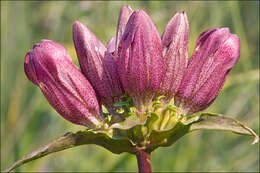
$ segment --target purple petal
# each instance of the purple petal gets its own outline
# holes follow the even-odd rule
[[[87,80],[79,70],[73,63],[71,59],[67,53],[65,48],[59,44],[51,41],[44,40],[40,44],[36,44],[33,50],[28,52],[25,58],[25,71],[28,78],[30,80],[35,84],[38,85],[50,104],[54,107],[56,111],[69,121],[76,124],[84,125],[93,129],[103,118],[100,114],[100,110],[98,102],[94,91],[90,84]]]
[[[109,53],[113,53],[115,50],[115,46],[116,44],[115,43],[116,41],[114,37],[110,38],[110,39],[107,44],[107,50]]]
[[[73,27],[73,37],[74,43],[78,57],[81,69],[83,73],[87,78],[90,82],[95,90],[100,101],[105,104],[114,104],[114,98],[119,97],[122,93],[121,87],[118,82],[119,78],[116,71],[113,69],[116,69],[116,64],[112,58],[105,58],[109,60],[104,60],[104,56],[106,51],[106,47],[102,44],[90,30],[82,24],[76,20]],[[112,53],[115,48],[113,45],[116,41],[111,40],[108,45],[108,53]]]
[[[205,34],[204,37],[200,37],[199,39],[205,41],[201,41],[201,44],[198,44],[192,56],[188,62],[188,64],[187,69],[180,86],[179,88],[178,95],[184,99],[187,99],[193,95],[196,90],[200,85],[203,79],[199,77],[202,73],[203,75],[211,65],[213,61],[214,57],[214,54],[222,43],[228,38],[229,32],[227,28],[222,28],[224,29],[218,29],[208,35],[209,34]],[[199,42],[198,40],[197,43]]]
[[[218,64],[214,66],[214,71],[210,72],[210,76],[201,76],[205,78],[206,78],[204,83],[203,83],[195,94],[195,95],[192,100],[192,103],[198,107],[198,111],[202,110],[208,107],[215,99],[219,93],[224,84],[226,78],[228,74],[234,65],[235,65],[239,58],[240,54],[240,44],[239,39],[236,35],[232,34],[231,33],[229,37],[220,47],[216,53],[215,58],[216,56],[214,64]]]
[[[161,91],[163,95],[166,95],[171,98],[176,93],[178,89],[186,69],[188,56],[188,50],[189,30],[189,26],[187,17],[186,13],[182,12],[178,13],[176,13],[166,26],[164,33],[162,36],[162,42],[164,50],[164,58],[166,66],[166,72],[163,79],[161,86]]]
[[[142,10],[138,10],[133,13],[130,18],[126,26],[125,31],[118,48],[119,52],[118,69],[121,81],[126,92],[132,95],[142,95],[146,92],[157,91],[159,88],[163,73],[164,65],[162,56],[162,52],[161,41],[159,34],[155,26],[149,16]]]
[[[126,25],[129,19],[129,18],[133,12],[130,6],[126,5],[123,5],[120,11],[120,15],[119,15],[117,28],[116,41],[116,46],[117,48],[122,37],[125,30]]]
[[[113,97],[113,103],[119,101],[119,98],[123,93],[119,77],[117,70],[117,65],[114,57],[111,53],[107,52],[105,53],[104,62],[104,67],[107,72],[107,76],[109,80],[110,87],[113,89],[111,94]]]
[[[205,34],[207,38],[203,41],[195,52],[192,58],[190,59],[188,69],[182,84],[180,90],[179,95],[189,106],[191,110],[189,111],[192,113],[206,109],[215,99],[219,93],[225,81],[228,74],[232,68],[238,60],[240,55],[240,47],[239,38],[233,34],[229,34],[227,29],[217,29],[209,35]],[[195,68],[195,64],[198,66]]]

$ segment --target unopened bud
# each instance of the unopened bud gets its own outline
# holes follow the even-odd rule
[[[43,40],[40,44],[36,44],[33,49],[26,54],[24,64],[25,72],[29,80],[38,86],[39,86],[42,92],[45,96],[50,104],[54,107],[57,112],[70,122],[86,126],[90,128],[94,128],[102,122],[103,118],[100,113],[100,109],[94,90],[88,81],[79,70],[72,61],[67,52],[63,46],[57,43],[47,40]]]

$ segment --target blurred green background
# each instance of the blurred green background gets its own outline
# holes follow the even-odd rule
[[[89,27],[105,45],[110,37],[115,36],[118,15],[120,8],[123,4],[129,4],[134,9],[144,9],[151,17],[157,26],[161,34],[167,22],[176,11],[186,11],[190,22],[190,33],[189,56],[193,51],[196,39],[202,31],[216,26],[229,27],[232,33],[237,34],[241,40],[241,58],[238,63],[233,69],[221,93],[208,111],[226,114],[243,122],[253,129],[259,134],[259,1],[237,2],[233,1],[225,2],[187,1],[183,2],[171,1],[145,1],[126,2],[110,1],[102,2],[86,1],[76,2],[64,1],[57,2],[51,1],[35,2],[9,1],[1,2],[1,170],[5,169],[16,160],[56,137],[60,136],[69,131],[74,131],[85,128],[80,126],[74,125],[60,117],[48,103],[38,88],[28,81],[24,73],[23,66],[24,57],[27,51],[31,49],[33,44],[38,42],[42,39],[49,39],[63,44],[68,50],[73,59],[77,64],[72,38],[72,25],[75,19],[79,20]],[[259,144],[250,145],[253,139],[227,132],[213,131],[197,131],[184,137],[171,147],[157,149],[152,155],[152,165],[153,171],[226,171],[259,172]],[[118,156],[100,147],[92,145],[87,145],[56,153],[27,164],[15,170],[16,172],[43,171],[137,171],[136,157],[125,153]]]

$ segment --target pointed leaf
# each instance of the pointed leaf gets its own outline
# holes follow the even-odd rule
[[[202,129],[211,130],[220,130],[233,132],[238,134],[251,136],[254,137],[254,141],[251,143],[253,144],[257,143],[259,140],[259,138],[254,131],[240,122],[234,119],[227,117],[225,117],[221,115],[209,113],[201,113],[198,120],[196,120],[191,123],[186,125],[181,122],[178,122],[172,129],[168,130],[153,130],[150,136],[150,145],[148,149],[150,152],[154,150],[159,147],[166,147],[171,145],[177,141],[179,139],[186,134],[196,130],[204,130]]]
[[[86,144],[96,144],[103,147],[116,154],[118,154],[124,152],[134,153],[135,149],[134,148],[129,140],[122,139],[118,140],[112,139],[108,134],[101,132],[96,132],[89,130],[85,130],[87,131],[79,131],[75,133],[69,132],[62,136],[57,138],[46,145],[45,145],[30,153],[30,154],[26,155],[21,159],[17,161],[4,171],[5,172],[9,172],[14,169],[26,163],[40,158],[55,152],[61,151],[67,149]]]
[[[254,141],[251,143],[253,144],[257,143],[259,141],[259,137],[257,135],[254,131],[237,120],[231,118],[216,114],[208,113],[202,113],[199,120],[191,125],[190,128],[190,132],[192,131],[204,129],[213,130],[221,130],[230,131],[238,134],[251,136],[254,137]]]

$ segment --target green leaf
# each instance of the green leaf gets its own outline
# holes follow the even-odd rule
[[[193,123],[187,124],[181,121],[176,124],[172,129],[168,130],[153,130],[150,137],[150,145],[148,149],[149,153],[159,147],[166,147],[171,145],[177,141],[179,139],[186,134],[196,130],[218,130],[229,131],[238,134],[250,136],[254,137],[254,141],[251,143],[253,144],[257,143],[259,140],[259,138],[254,131],[240,122],[234,119],[227,117],[225,117],[221,115],[209,113],[201,113],[200,115],[195,116],[199,119],[193,119]]]
[[[145,140],[144,147],[145,150],[151,152],[159,147],[166,147],[171,145],[184,135],[192,131],[205,129],[210,130],[219,130],[230,131],[238,134],[251,136],[255,138],[252,144],[257,143],[259,139],[253,130],[236,120],[231,118],[225,117],[221,115],[208,113],[202,113],[192,117],[192,121],[179,121],[170,129],[159,130],[151,129],[153,122],[157,119],[157,115],[153,114],[143,121],[138,121],[138,118],[134,116],[130,117],[124,122],[115,124],[114,127],[110,127],[109,132],[88,130],[74,133],[70,132],[54,140],[48,144],[23,157],[4,171],[9,172],[19,166],[31,161],[45,156],[52,153],[85,144],[95,144],[103,147],[114,153],[119,154],[123,152],[127,152],[133,154],[137,153],[137,148],[136,144],[142,144],[142,140]]]
[[[103,147],[116,154],[119,154],[123,152],[135,153],[136,151],[129,140],[124,139],[116,140],[111,138],[108,134],[101,132],[97,132],[89,130],[85,130],[87,131],[79,131],[75,133],[69,132],[62,136],[57,138],[46,145],[45,145],[25,156],[21,159],[17,161],[4,171],[5,172],[9,172],[14,169],[26,163],[40,158],[52,153],[64,150],[78,146],[86,144],[96,144]]]
[[[189,131],[191,132],[192,131],[204,129],[211,130],[221,130],[233,132],[238,134],[251,136],[254,137],[254,141],[251,143],[253,144],[257,143],[259,140],[259,138],[254,131],[237,120],[231,118],[216,114],[208,113],[202,113],[198,121],[195,122],[191,124],[190,129]]]

